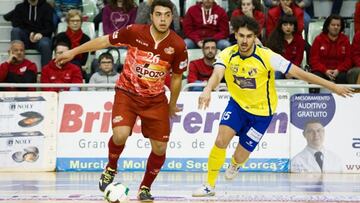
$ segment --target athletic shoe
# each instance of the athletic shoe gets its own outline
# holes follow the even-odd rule
[[[232,180],[236,177],[241,166],[242,165],[235,165],[231,163],[230,163],[229,167],[226,169],[225,174],[225,179],[228,180]]]
[[[145,186],[141,186],[138,194],[137,199],[141,201],[142,202],[152,202],[154,199],[155,198],[151,195],[150,190],[149,188]]]
[[[106,187],[113,182],[116,172],[117,171],[109,167],[107,167],[102,174],[99,181],[99,189],[103,192],[104,192]]]
[[[214,196],[215,194],[214,188],[209,185],[205,184],[203,185],[194,191],[192,194],[193,197],[207,197]]]

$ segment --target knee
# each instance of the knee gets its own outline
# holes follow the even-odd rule
[[[51,40],[47,37],[43,37],[39,42],[39,47],[42,49],[50,49],[51,47]]]
[[[196,48],[195,44],[191,39],[187,38],[185,38],[184,41],[188,49],[192,49]]]
[[[165,154],[166,152],[167,147],[167,143],[165,142],[157,142],[159,143],[155,143],[152,149],[152,150],[155,154],[160,156]]]
[[[217,48],[221,50],[222,50],[231,45],[229,41],[224,39],[220,40],[217,42]]]
[[[220,148],[226,148],[228,144],[225,140],[225,139],[222,138],[222,136],[217,136],[216,140],[215,141],[215,145]]]

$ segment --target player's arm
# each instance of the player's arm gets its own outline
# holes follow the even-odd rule
[[[64,64],[65,63],[72,60],[74,57],[75,56],[82,53],[89,52],[97,50],[106,48],[110,46],[111,46],[111,44],[109,40],[109,35],[104,35],[106,36],[102,36],[89,41],[77,47],[65,52],[62,54],[56,57],[55,62],[56,63]]]
[[[224,75],[225,71],[225,67],[221,66],[223,65],[215,64],[214,66],[214,70],[207,84],[199,98],[198,103],[198,109],[205,109],[209,106],[211,95],[212,90],[216,88],[218,86],[222,79]]]
[[[354,89],[339,85],[319,77],[313,74],[307,72],[303,70],[297,66],[292,64],[288,72],[293,76],[297,78],[308,82],[313,84],[317,84],[322,86],[343,97],[350,96],[353,94],[353,90]]]
[[[178,113],[180,110],[176,105],[181,89],[182,79],[182,74],[172,73],[171,80],[171,91],[169,105],[169,112],[170,116],[175,116],[177,111]]]

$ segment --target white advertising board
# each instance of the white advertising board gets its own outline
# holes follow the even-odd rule
[[[360,110],[359,106],[360,94],[356,94],[349,98],[345,98],[332,94],[299,94],[291,97],[291,159],[292,172],[345,173],[360,173],[360,124],[359,120]],[[318,159],[314,153],[321,152]]]
[[[57,150],[58,156],[57,171],[84,171],[103,170],[107,161],[107,146],[108,140],[111,135],[111,112],[114,93],[108,92],[60,92],[59,97],[58,146]],[[207,158],[217,134],[219,121],[229,99],[228,92],[213,92],[210,107],[206,110],[197,110],[197,99],[200,93],[192,92],[182,92],[178,100],[178,104],[182,109],[175,118],[171,120],[172,131],[168,145],[167,159],[162,170],[181,171],[203,171],[207,169]],[[287,93],[280,93],[278,109],[266,134],[252,155],[251,158],[242,170],[247,171],[268,171],[287,172],[289,157],[289,99]],[[127,141],[126,146],[119,161],[119,170],[144,170],[146,166],[146,161],[151,149],[149,140],[141,135],[140,120],[134,126],[132,135]],[[227,151],[227,158],[231,157],[238,141],[236,136]]]
[[[55,169],[56,159],[56,146],[57,102],[57,93],[41,92],[0,92],[0,166],[0,171],[51,171]]]

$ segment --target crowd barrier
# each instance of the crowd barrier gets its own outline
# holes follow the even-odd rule
[[[107,163],[107,143],[111,133],[111,111],[113,103],[114,92],[102,92],[81,91],[56,93],[48,92],[0,92],[0,158],[0,171],[53,171],[101,171]],[[296,93],[289,91],[278,91],[278,108],[266,133],[246,164],[240,170],[252,172],[291,172],[291,159],[297,154],[302,151],[307,144],[303,134],[303,125],[310,120],[320,120],[325,126],[324,148],[333,152],[340,158],[341,162],[331,164],[340,166],[342,173],[360,173],[360,125],[358,124],[360,112],[360,94],[355,94],[350,98],[343,98],[330,93],[320,94]],[[167,159],[162,170],[167,171],[207,171],[207,157],[217,134],[219,121],[229,98],[229,93],[221,91],[212,93],[212,99],[208,110],[197,110],[197,99],[201,92],[190,92],[182,91],[177,104],[183,109],[177,116],[171,119],[171,125],[172,133],[168,144]],[[151,149],[149,140],[142,137],[141,130],[141,123],[138,119],[119,162],[119,170],[128,171],[143,171],[146,167],[146,161]],[[239,139],[235,136],[227,150],[227,157],[229,160]],[[292,88],[302,88],[317,87],[316,85],[288,85]],[[83,88],[90,86],[84,84]],[[226,163],[222,170],[226,168]]]

